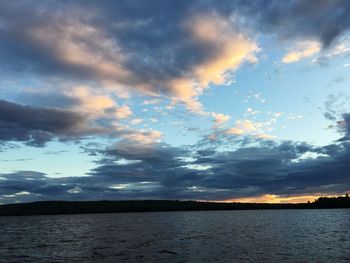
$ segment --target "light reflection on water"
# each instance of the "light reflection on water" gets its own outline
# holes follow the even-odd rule
[[[350,262],[350,209],[332,210],[286,210],[175,212],[72,215],[9,217],[0,217],[0,262]]]

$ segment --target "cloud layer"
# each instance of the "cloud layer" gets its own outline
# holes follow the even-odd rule
[[[350,2],[345,0],[278,1],[274,0],[232,1],[187,1],[183,0],[117,1],[50,1],[22,1],[0,2],[0,75],[5,78],[1,85],[0,113],[0,151],[16,142],[43,148],[48,141],[82,141],[86,138],[109,139],[110,145],[105,148],[81,144],[84,153],[96,156],[96,166],[86,177],[75,177],[74,173],[64,178],[53,178],[39,171],[19,171],[0,175],[0,202],[63,199],[137,199],[152,198],[224,200],[270,194],[278,196],[336,193],[342,193],[350,188],[347,173],[350,161],[350,114],[333,107],[333,98],[328,102],[325,117],[334,123],[330,126],[342,134],[340,139],[326,146],[318,147],[300,142],[274,140],[269,133],[282,113],[277,111],[272,119],[264,121],[254,118],[263,112],[258,108],[247,108],[244,118],[234,118],[226,114],[206,111],[199,98],[208,88],[227,83],[243,64],[255,65],[265,58],[261,55],[260,38],[267,36],[277,40],[277,44],[290,45],[281,61],[289,63],[320,54],[314,61],[319,62],[349,51],[347,47],[338,43],[350,28]],[[196,143],[176,147],[164,142],[164,133],[150,128],[150,121],[155,126],[168,125],[160,119],[178,104],[183,104],[188,111],[212,118],[208,133]],[[126,99],[131,98],[144,99],[141,110],[155,109],[166,100],[164,109],[157,108],[147,123]],[[254,98],[262,104],[266,101],[257,93]]]
[[[155,96],[169,96],[183,103],[190,109],[199,112],[201,107],[196,99],[210,83],[224,83],[227,74],[235,70],[245,61],[256,62],[255,56],[259,49],[252,35],[261,32],[275,34],[281,39],[303,40],[320,42],[323,47],[328,47],[340,36],[349,29],[350,21],[347,15],[350,7],[347,1],[272,1],[221,1],[180,1],[172,2],[152,1],[152,4],[123,1],[104,1],[103,5],[90,1],[68,1],[64,3],[54,1],[25,3],[20,0],[0,5],[0,45],[1,69],[12,74],[34,73],[46,77],[83,81],[92,80],[103,86],[112,87],[119,92],[139,92]],[[295,60],[313,53],[316,47],[310,48],[285,57],[286,61]]]
[[[99,156],[96,168],[86,177],[49,178],[45,174],[31,171],[20,171],[13,174],[0,174],[0,202],[61,199],[66,200],[121,199],[168,199],[225,200],[272,195],[279,197],[332,194],[343,193],[349,190],[350,184],[348,173],[350,166],[350,144],[348,139],[349,129],[347,114],[341,126],[345,135],[341,141],[322,147],[318,147],[307,144],[288,141],[277,142],[261,139],[226,137],[214,145],[212,141],[204,140],[192,146],[173,147],[162,142],[130,140],[126,138],[111,146],[104,149],[92,148],[85,148],[86,152]],[[226,148],[219,147],[224,144]]]
[[[0,141],[20,141],[25,142],[30,145],[42,146],[46,142],[52,139],[52,137],[59,136],[63,137],[76,136],[90,132],[81,127],[86,120],[83,116],[77,113],[67,111],[53,108],[38,108],[17,104],[2,100],[0,100]]]

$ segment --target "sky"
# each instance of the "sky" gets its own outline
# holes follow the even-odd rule
[[[256,202],[303,202],[323,196],[344,194],[350,190],[350,2],[346,0],[292,0],[212,1],[208,0],[92,1],[15,0],[0,2],[0,204],[48,200],[102,200],[161,199]]]

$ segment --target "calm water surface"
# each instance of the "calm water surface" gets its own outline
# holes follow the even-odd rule
[[[284,210],[238,211],[180,212],[103,214],[12,217],[0,217],[0,262],[350,262],[350,209],[341,209],[337,210]]]

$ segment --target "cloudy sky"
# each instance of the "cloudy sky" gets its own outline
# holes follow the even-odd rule
[[[271,202],[299,202],[313,199],[317,196],[342,194],[350,190],[350,2],[346,0],[264,1],[157,0],[143,1],[15,1],[0,1],[0,203],[24,202],[42,200],[157,199],[225,200]]]

